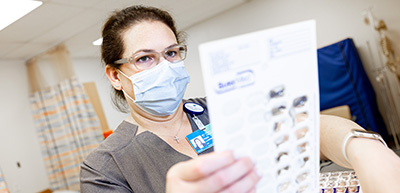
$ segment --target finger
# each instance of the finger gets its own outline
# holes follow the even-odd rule
[[[256,172],[254,168],[253,170],[248,173],[237,181],[235,181],[232,185],[227,187],[222,191],[219,193],[223,193],[244,192],[256,192],[255,189],[256,185],[261,178]]]
[[[227,151],[223,152],[214,152],[206,155],[202,155],[194,159],[179,163],[170,168],[168,172],[167,177],[175,177],[185,181],[192,181],[199,180],[206,177],[210,175],[216,171],[221,169],[233,163],[235,159],[231,151]]]
[[[245,176],[249,173],[254,169],[254,165],[250,159],[248,158],[241,158],[230,165],[217,171],[210,176],[202,180],[200,180],[196,183],[202,184],[205,187],[207,187],[207,191],[214,192],[216,192],[222,190],[226,187],[228,187],[232,185],[235,181],[237,181]]]

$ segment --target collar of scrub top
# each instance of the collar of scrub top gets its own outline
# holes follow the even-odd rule
[[[198,128],[198,129],[202,130],[206,128],[205,127],[203,123],[201,121],[196,115],[200,115],[204,113],[205,110],[204,107],[197,103],[191,102],[186,102],[183,106],[185,112],[190,114],[192,117],[192,119],[195,123]]]

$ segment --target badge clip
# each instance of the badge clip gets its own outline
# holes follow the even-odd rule
[[[191,114],[193,116],[192,118],[196,125],[200,130],[204,130],[205,128],[204,124],[201,121],[196,115],[200,115],[200,114],[204,113],[204,107],[203,107],[199,104],[192,102],[188,102],[184,104],[184,111]]]

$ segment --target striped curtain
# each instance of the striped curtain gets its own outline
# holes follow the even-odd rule
[[[0,168],[0,193],[10,193],[5,182],[3,174]]]
[[[84,160],[85,156],[103,140],[100,123],[84,89],[82,85],[78,82],[77,78],[73,77],[41,91],[34,92],[30,97],[31,105],[35,124],[50,184],[51,190],[79,190],[79,185],[80,163]]]

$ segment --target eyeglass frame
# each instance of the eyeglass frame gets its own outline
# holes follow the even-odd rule
[[[180,48],[184,48],[185,53],[183,57],[179,60],[175,61],[171,61],[169,62],[176,63],[182,61],[185,59],[186,59],[187,51],[187,45],[183,44],[174,44],[164,49],[163,51],[159,52],[158,52],[154,50],[150,50],[144,49],[145,50],[140,50],[136,52],[131,56],[127,58],[124,58],[114,61],[114,64],[123,64],[128,63],[132,64],[138,68],[139,70],[140,68],[133,62],[138,58],[137,54],[141,52],[157,54],[158,56],[158,61],[154,62],[156,63],[156,66],[159,62],[161,57],[160,58],[160,54],[164,59],[170,61],[166,58],[165,54],[171,49],[176,47],[180,47],[179,48],[180,51]],[[153,66],[155,66],[154,64]]]

